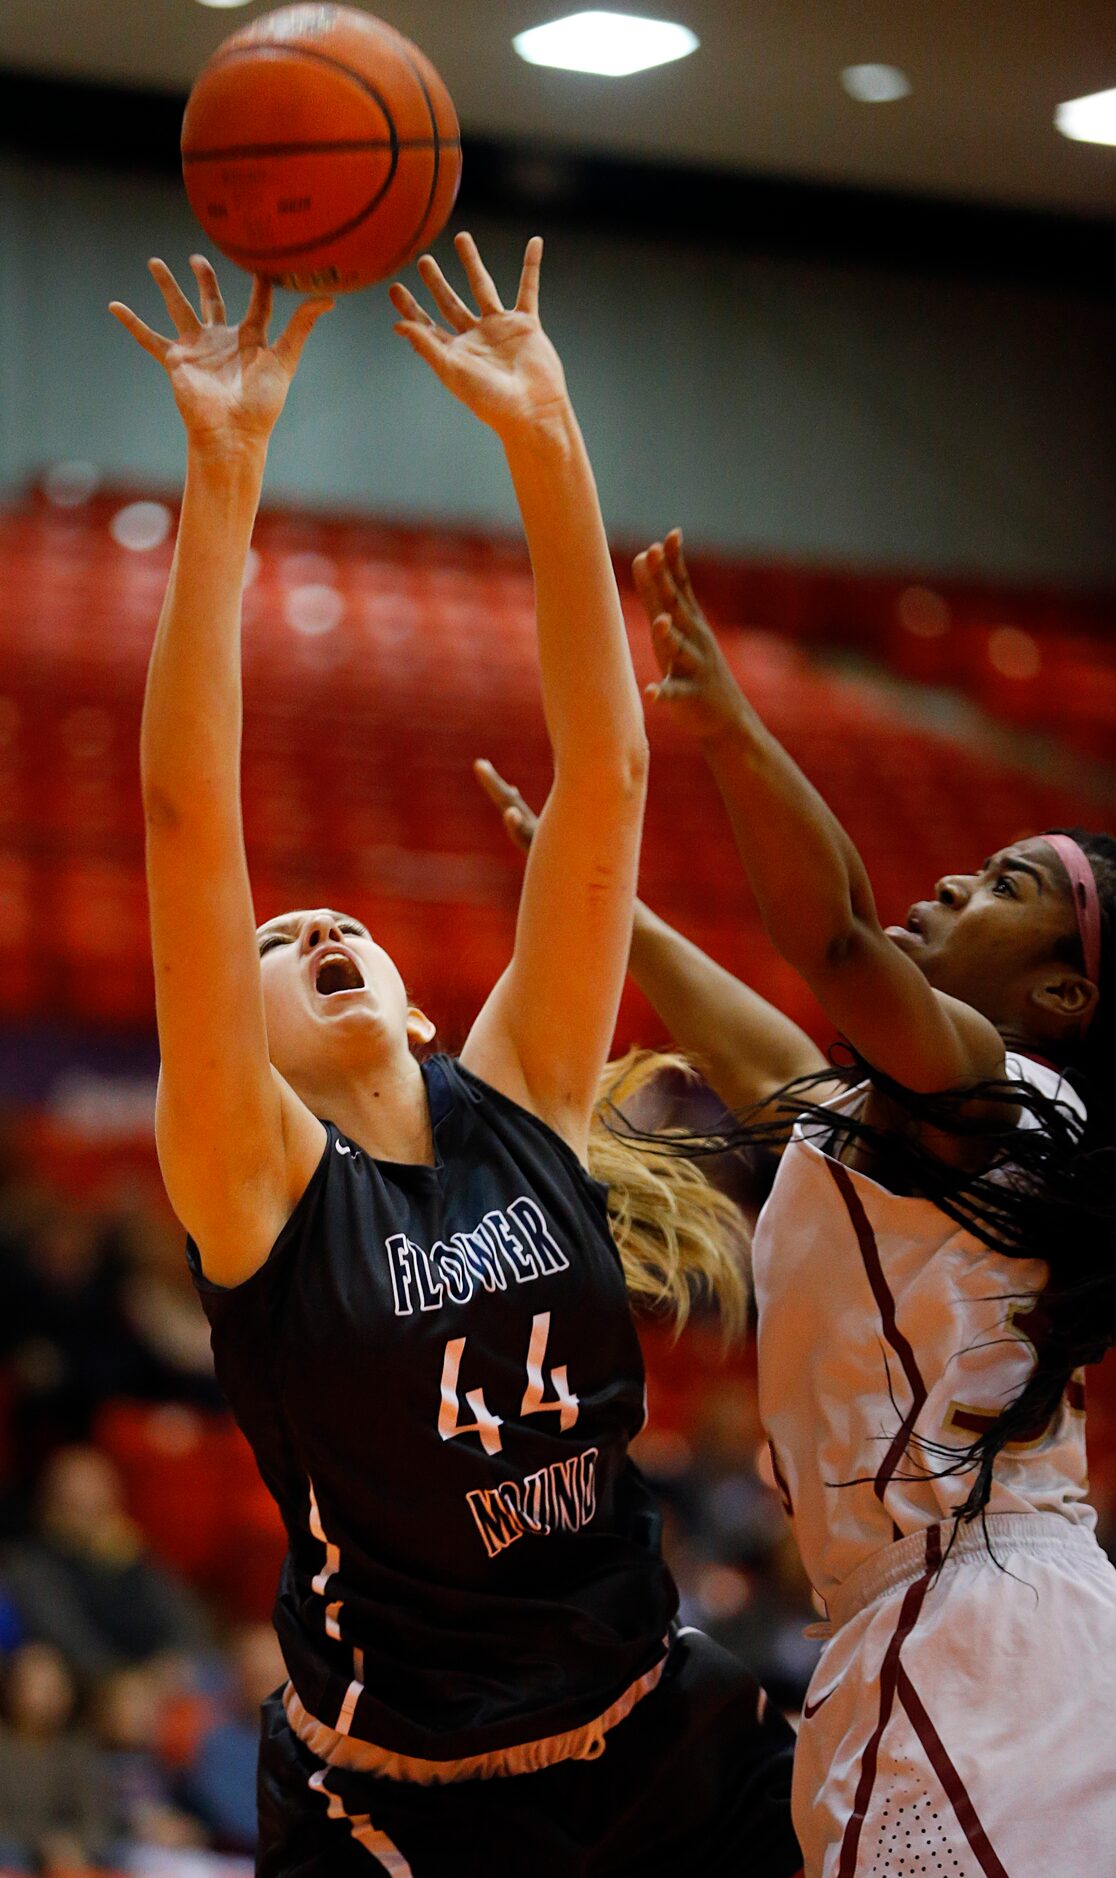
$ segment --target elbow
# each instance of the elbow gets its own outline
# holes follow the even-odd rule
[[[817,962],[819,975],[827,977],[860,968],[872,951],[878,947],[882,937],[882,930],[876,918],[869,920],[851,914],[830,933],[821,949]]]
[[[623,800],[639,806],[645,797],[650,763],[650,753],[646,735],[640,730],[621,740],[590,744],[555,752],[555,777],[601,797]]]
[[[650,765],[650,748],[647,736],[642,727],[626,743],[621,754],[621,772],[623,785],[629,793],[642,797],[646,790]]]
[[[857,965],[872,937],[870,929],[847,908],[835,910],[831,918],[816,918],[807,924],[802,921],[800,906],[790,906],[785,921],[767,919],[766,923],[770,938],[782,956],[807,983],[825,980]]]
[[[646,736],[635,737],[620,749],[611,753],[611,760],[603,769],[602,782],[612,800],[622,802],[633,814],[641,815],[646,797],[650,763],[650,754]]]
[[[147,736],[141,731],[139,771],[140,791],[145,827],[148,832],[173,832],[180,827],[183,819],[183,792],[181,780],[150,745]]]
[[[145,779],[142,790],[142,802],[146,828],[150,833],[161,834],[173,833],[181,829],[183,818],[180,803],[174,795],[165,789]]]
[[[205,788],[201,784],[168,786],[166,782],[159,783],[144,778],[141,791],[145,828],[148,836],[210,836],[240,826],[238,797],[234,793],[231,804],[225,792]]]
[[[642,798],[646,790],[650,765],[650,748],[646,734],[641,723],[624,739],[611,745],[602,755],[602,769],[613,785],[629,796]]]
[[[853,961],[859,949],[859,934],[856,922],[849,922],[828,937],[821,954],[821,961],[827,971],[839,970]]]

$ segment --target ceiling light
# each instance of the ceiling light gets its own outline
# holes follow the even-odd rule
[[[846,67],[841,74],[841,83],[848,94],[859,103],[881,103],[895,101],[909,94],[911,89],[910,82],[900,69],[886,64],[868,63]]]
[[[699,47],[698,37],[685,26],[660,20],[591,9],[524,31],[512,40],[518,54],[529,63],[612,77],[624,76],[685,57]]]
[[[1116,87],[1061,103],[1055,108],[1054,121],[1058,130],[1069,139],[1116,146]]]
[[[199,4],[215,8],[233,8],[242,6],[248,4],[250,0],[199,0]]]

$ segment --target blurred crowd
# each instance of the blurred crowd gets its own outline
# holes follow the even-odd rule
[[[254,1773],[258,1706],[284,1675],[268,1617],[284,1541],[277,1517],[213,1384],[206,1325],[186,1272],[181,1235],[153,1180],[109,1201],[64,1197],[56,1183],[34,1178],[0,1132],[0,1873],[129,1873],[145,1878],[227,1878],[250,1872],[255,1832]],[[699,1319],[676,1341],[664,1326],[644,1326],[650,1414],[637,1457],[661,1494],[667,1551],[681,1590],[683,1621],[702,1626],[739,1654],[789,1714],[797,1711],[820,1646],[803,1634],[816,1615],[764,1457],[751,1348],[724,1351],[716,1325]],[[1099,1472],[1110,1537],[1115,1500],[1106,1464]]]
[[[221,1596],[174,1538],[193,1525],[190,1503],[174,1507],[178,1523],[144,1519],[154,1502],[135,1463],[135,1429],[150,1429],[148,1470],[169,1472],[172,1495],[184,1485],[174,1459],[211,1427],[229,1431],[213,1378],[205,1323],[185,1271],[180,1230],[148,1191],[110,1208],[81,1203],[25,1173],[7,1135],[0,1146],[0,1872],[176,1874],[250,1872],[255,1833],[254,1774],[257,1706],[283,1675],[267,1611],[283,1542],[275,1520],[267,1533],[267,1572],[257,1566],[248,1597]]]

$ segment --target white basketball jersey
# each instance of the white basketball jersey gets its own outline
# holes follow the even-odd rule
[[[974,1473],[934,1478],[949,1457],[919,1448],[919,1441],[965,1448],[1026,1383],[1036,1356],[1027,1331],[1040,1325],[1045,1262],[996,1255],[928,1200],[896,1194],[824,1153],[825,1125],[805,1117],[796,1127],[755,1230],[753,1258],[757,1307],[760,1412],[806,1571],[823,1599],[873,1552],[950,1515],[970,1489]],[[1053,1421],[1035,1441],[1004,1450],[997,1460],[989,1510],[998,1513],[1054,1512],[1092,1529],[1096,1516],[1087,1502],[1083,1383],[1079,1374],[1070,1384]],[[1050,1068],[1009,1054],[1004,1074],[1084,1112],[1075,1092]],[[854,1106],[864,1098],[862,1089],[841,1097],[834,1107]]]

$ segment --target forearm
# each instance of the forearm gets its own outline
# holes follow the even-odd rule
[[[816,1067],[823,1061],[810,1038],[782,1013],[643,904],[636,901],[629,966],[630,974],[662,1021],[674,1044],[693,1060],[728,1108],[745,1108],[764,1099],[771,1090]]]
[[[722,1027],[723,994],[734,981],[702,951],[640,901],[636,901],[628,971],[664,1025],[672,1041],[702,1066],[710,1062]]]
[[[703,750],[728,810],[740,852],[768,934],[783,957],[809,978],[812,965],[831,962],[859,925],[877,923],[870,884],[859,853],[823,799],[741,696],[730,720],[719,733],[703,740]]]
[[[544,711],[558,774],[571,761],[642,773],[646,749],[642,709],[593,474],[577,420],[565,400],[552,415],[504,442],[533,567]]]
[[[211,817],[216,806],[239,812],[239,764],[242,710],[240,633],[243,575],[261,488],[266,450],[262,447],[248,447],[218,456],[190,453],[174,559],[149,665],[141,733],[141,778],[147,815],[176,825],[188,816]]]

